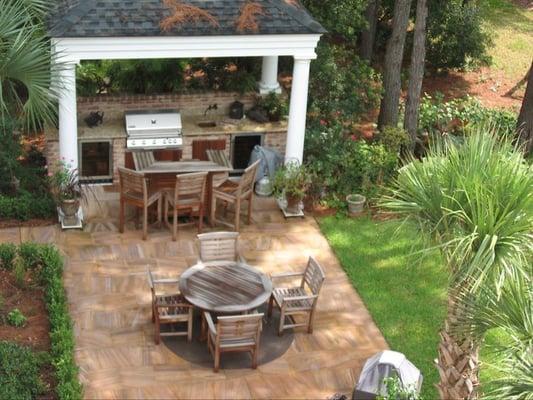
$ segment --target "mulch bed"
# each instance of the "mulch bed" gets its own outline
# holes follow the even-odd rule
[[[36,352],[48,352],[50,349],[50,341],[49,334],[50,326],[44,300],[44,291],[28,278],[26,280],[26,287],[22,289],[17,286],[14,278],[11,272],[0,269],[0,294],[3,300],[3,304],[0,308],[0,340],[9,341],[32,348]],[[46,364],[41,369],[41,378],[46,388],[44,394],[38,398],[45,399],[57,399],[54,389],[56,385],[54,377],[54,369],[50,364]],[[7,324],[6,319],[8,312],[16,308],[19,309],[27,318],[27,322],[25,326],[20,328],[14,327]]]
[[[22,221],[13,219],[8,219],[6,220],[0,220],[0,229],[12,228],[19,227],[33,227],[48,226],[57,223],[57,219],[31,219],[26,221]]]

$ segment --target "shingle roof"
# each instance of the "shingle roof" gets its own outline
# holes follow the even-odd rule
[[[184,0],[183,2],[204,9],[216,18],[218,23],[216,27],[204,20],[197,23],[189,22],[179,25],[169,32],[164,32],[160,27],[160,22],[172,13],[163,3],[163,0],[56,0],[56,6],[49,19],[49,32],[52,37],[116,37],[139,36],[196,36],[254,34],[302,34],[325,33],[324,27],[317,23],[302,5],[293,6],[289,0],[253,0],[263,6],[264,15],[258,16],[259,28],[258,32],[237,32],[235,22],[239,16],[241,7],[249,0]]]

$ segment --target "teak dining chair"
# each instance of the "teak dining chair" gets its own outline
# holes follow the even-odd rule
[[[124,233],[125,217],[125,205],[129,204],[143,210],[143,240],[147,240],[148,212],[148,207],[157,202],[158,212],[158,222],[161,223],[162,192],[151,190],[148,184],[148,180],[143,173],[120,167],[119,168],[120,194],[119,232]]]
[[[260,159],[246,169],[238,182],[233,181],[228,179],[218,187],[213,189],[212,193],[211,212],[211,219],[212,223],[217,222],[232,227],[235,231],[239,231],[240,221],[240,214],[242,202],[248,201],[248,224],[251,224],[251,218],[254,192],[253,192],[256,174],[260,161]],[[230,203],[234,204],[235,208],[235,216],[233,224],[223,220],[216,219],[216,214],[217,200],[222,200],[225,204],[225,208]]]
[[[238,261],[245,262],[244,258],[239,254],[238,243],[239,232],[211,232],[197,235],[200,245],[199,260],[200,262],[221,261]]]
[[[313,257],[309,257],[306,269],[302,272],[286,273],[271,275],[273,283],[282,279],[290,278],[301,277],[299,286],[279,287],[275,287],[270,298],[268,310],[268,316],[271,317],[274,303],[280,310],[280,319],[278,331],[279,336],[283,334],[284,329],[302,326],[307,326],[308,333],[312,333],[313,329],[313,321],[319,294],[325,279],[325,275],[322,268],[319,264]],[[291,316],[298,314],[308,314],[307,322],[303,323],[296,323]],[[293,322],[288,324],[285,321],[286,316]]]
[[[179,212],[188,211],[191,213],[191,217],[194,212],[198,212],[198,232],[202,231],[204,211],[205,194],[208,172],[201,172],[197,173],[189,173],[176,175],[176,181],[174,190],[164,190],[164,220],[168,225],[168,208],[172,208],[173,215],[172,238],[175,242],[177,238],[178,225],[182,226],[194,224],[195,223],[178,224],[178,220]]]
[[[155,163],[155,159],[154,154],[152,151],[141,150],[142,151],[132,151],[132,155],[134,162],[135,169],[138,171],[141,171],[146,168],[154,164]]]
[[[220,358],[222,353],[227,352],[250,352],[252,359],[252,369],[257,368],[263,314],[252,314],[233,316],[226,316],[218,317],[215,325],[211,316],[208,312],[204,312],[204,316],[208,328],[207,343],[209,351],[214,358],[214,372],[218,372],[220,367]]]

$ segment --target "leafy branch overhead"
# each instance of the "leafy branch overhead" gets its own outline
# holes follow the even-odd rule
[[[168,32],[185,22],[189,22],[198,23],[203,20],[207,22],[214,27],[219,27],[219,23],[215,17],[207,11],[201,8],[188,4],[186,4],[178,0],[162,0],[165,6],[172,10],[172,14],[161,21],[160,26],[163,31]]]

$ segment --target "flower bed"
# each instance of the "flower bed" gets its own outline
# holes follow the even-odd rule
[[[17,295],[21,297],[29,297],[36,306],[40,303],[39,294],[43,297],[49,320],[49,354],[45,356],[27,349],[23,346],[14,346],[8,342],[2,342],[2,350],[23,358],[33,372],[35,363],[39,364],[44,370],[51,366],[53,370],[53,379],[48,380],[55,386],[55,393],[58,399],[80,399],[82,395],[82,388],[78,378],[78,369],[74,360],[74,338],[71,319],[68,312],[67,300],[62,281],[63,260],[57,249],[50,245],[41,245],[27,242],[17,247],[10,244],[0,244],[0,267],[2,274],[6,274],[20,290]],[[0,385],[0,398],[12,398],[11,394],[16,393],[16,388],[21,385],[20,379],[29,378],[12,372],[10,379]],[[14,371],[10,358],[0,359],[0,372]],[[28,344],[23,340],[25,335],[14,335],[9,342]],[[18,398],[33,398],[35,393],[25,394],[20,392]],[[28,328],[32,327],[32,318],[28,318]],[[45,389],[41,387],[39,395]],[[34,350],[43,350],[38,348]]]

